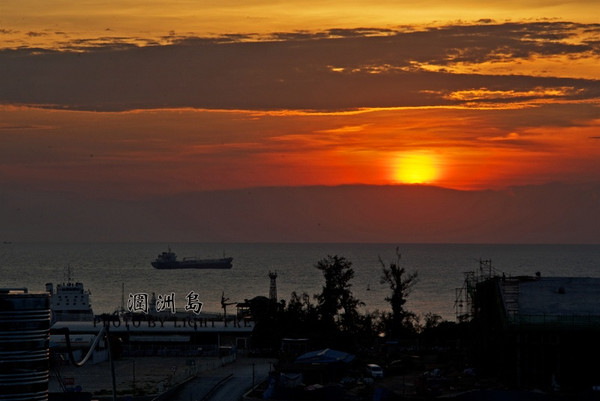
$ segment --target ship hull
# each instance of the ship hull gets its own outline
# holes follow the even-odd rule
[[[232,266],[232,258],[224,258],[220,259],[194,260],[185,261],[154,261],[151,263],[154,268],[159,269],[230,269]]]

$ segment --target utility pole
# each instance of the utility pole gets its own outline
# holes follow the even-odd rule
[[[224,311],[224,318],[223,316],[224,322],[224,326],[227,327],[227,314],[226,309],[228,305],[231,305],[236,303],[234,302],[229,302],[228,304],[229,298],[224,298],[224,292],[222,292],[221,305]]]

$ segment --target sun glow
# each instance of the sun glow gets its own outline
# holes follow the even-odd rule
[[[393,177],[395,181],[408,184],[424,184],[431,183],[437,180],[440,174],[439,171],[438,162],[435,156],[427,152],[411,152],[400,154],[394,162],[393,171]]]

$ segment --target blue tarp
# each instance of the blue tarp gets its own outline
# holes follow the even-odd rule
[[[295,363],[308,364],[327,364],[339,362],[343,362],[347,363],[352,361],[355,357],[354,355],[340,351],[329,349],[324,349],[322,350],[312,351],[304,354],[298,357],[295,361]]]

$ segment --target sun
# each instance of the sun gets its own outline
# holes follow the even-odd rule
[[[408,184],[425,184],[435,182],[439,175],[438,162],[436,156],[428,152],[413,151],[399,154],[395,160],[393,170],[393,177],[395,181]]]

